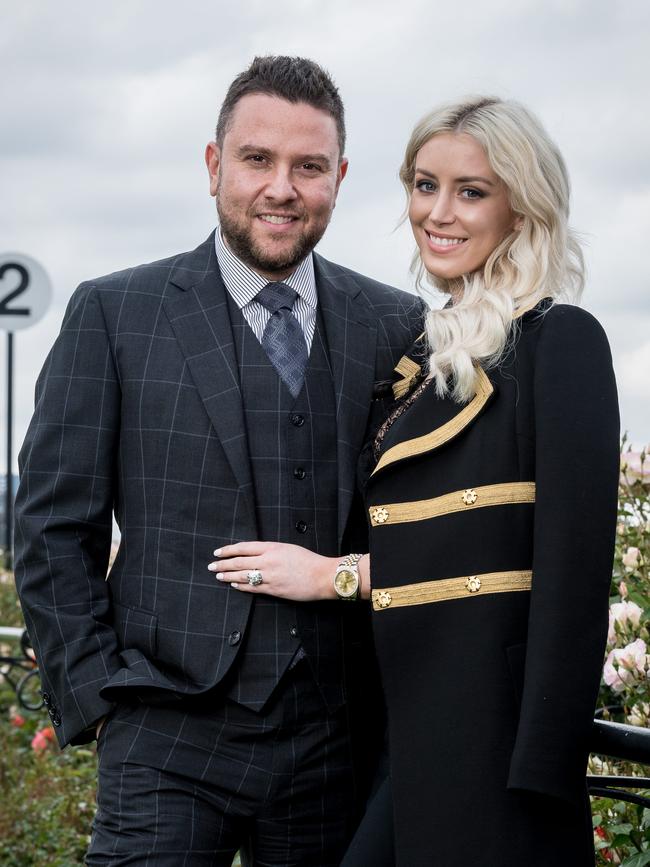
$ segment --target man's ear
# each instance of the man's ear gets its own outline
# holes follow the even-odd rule
[[[349,163],[347,158],[343,157],[339,163],[337,176],[336,187],[336,194],[338,191],[340,184],[345,177],[347,173]]]
[[[209,175],[209,183],[210,195],[216,196],[218,185],[218,181],[221,155],[221,151],[216,142],[212,141],[207,144],[205,152],[205,161]]]

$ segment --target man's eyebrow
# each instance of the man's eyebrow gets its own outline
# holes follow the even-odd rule
[[[272,152],[267,148],[251,144],[245,144],[238,147],[236,151],[236,156],[245,156],[252,153],[259,154],[263,156],[271,156]]]
[[[267,157],[272,157],[273,153],[270,149],[252,144],[245,144],[238,147],[235,152],[237,157],[241,158],[253,154],[257,154]],[[331,167],[331,161],[329,157],[321,153],[304,154],[297,157],[296,162],[303,163],[317,163],[327,170]]]
[[[493,187],[496,185],[494,182],[482,176],[463,176],[455,179],[455,183],[464,183],[481,182]],[[437,176],[433,173],[421,167],[416,167],[416,173],[418,173],[437,180]]]

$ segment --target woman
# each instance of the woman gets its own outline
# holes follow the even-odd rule
[[[400,363],[402,399],[374,441],[377,461],[366,486],[371,555],[360,560],[361,596],[372,594],[376,643],[387,702],[396,863],[410,867],[534,867],[594,865],[585,765],[605,643],[616,512],[618,465],[618,411],[609,349],[601,327],[588,313],[558,300],[577,300],[583,284],[582,255],[568,224],[569,184],[563,159],[537,120],[519,104],[483,97],[436,109],[415,126],[400,173],[409,201],[409,217],[417,244],[416,264],[450,300],[444,308],[427,314],[425,358],[416,354]],[[332,562],[287,546],[256,544],[222,549],[219,572],[246,591],[276,593],[294,598],[332,595]],[[370,864],[367,856],[354,856],[389,818],[374,805],[345,864]],[[316,578],[310,587],[291,578],[306,557]],[[262,589],[242,583],[242,567],[264,572]]]

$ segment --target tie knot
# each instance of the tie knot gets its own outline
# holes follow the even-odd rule
[[[286,284],[281,282],[270,282],[256,296],[257,300],[272,314],[282,309],[291,310],[298,294],[296,291]]]

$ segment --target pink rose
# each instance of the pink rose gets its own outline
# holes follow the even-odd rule
[[[606,684],[612,688],[615,692],[620,693],[643,677],[647,677],[648,656],[645,642],[640,638],[623,648],[613,649],[608,655],[603,670],[603,678]]]
[[[55,737],[54,730],[50,727],[46,727],[37,731],[32,739],[31,744],[32,748],[36,753],[41,754],[48,749],[49,745],[55,741]]]
[[[609,613],[609,621],[608,625],[607,646],[613,646],[616,642],[615,619],[611,608],[610,606]]]
[[[626,552],[622,558],[622,562],[627,571],[634,571],[640,563],[640,550],[636,547],[631,546],[627,548]]]
[[[618,625],[621,631],[625,632],[630,627],[633,629],[638,629],[643,611],[637,604],[631,601],[624,600],[617,603],[613,603],[610,608],[611,613],[614,621],[614,626]]]

